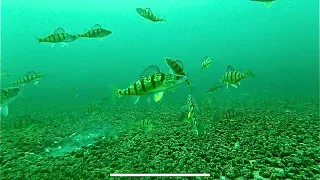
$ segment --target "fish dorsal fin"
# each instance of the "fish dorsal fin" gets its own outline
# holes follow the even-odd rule
[[[230,65],[228,65],[226,69],[227,72],[237,71]]]
[[[27,77],[32,76],[38,74],[34,71],[31,71],[27,73],[26,72],[25,77]]]
[[[152,12],[151,8],[145,8],[145,10],[150,12],[151,14]]]
[[[59,33],[65,33],[65,30],[63,28],[59,27],[60,28],[55,29],[54,33],[56,34]]]
[[[183,69],[184,69],[183,63],[179,60],[174,61]]]
[[[101,25],[100,24],[96,24],[92,26],[91,30],[100,29],[101,29]]]
[[[154,65],[151,65],[149,66],[143,70],[143,72],[141,74],[141,78],[153,75],[154,74],[160,73],[160,68],[158,66]]]

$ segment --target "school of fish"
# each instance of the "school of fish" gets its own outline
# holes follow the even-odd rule
[[[138,103],[141,96],[153,95],[153,100],[156,102],[160,102],[163,98],[165,92],[173,92],[185,82],[190,89],[190,94],[187,99],[187,104],[179,108],[185,117],[185,122],[190,123],[197,135],[203,134],[206,125],[202,122],[200,110],[192,94],[192,90],[195,86],[191,83],[184,66],[181,60],[175,60],[164,56],[164,61],[168,68],[168,73],[162,72],[158,66],[159,65],[151,65],[144,69],[138,79],[131,79],[134,81],[131,85],[120,89],[116,87],[113,91],[113,95],[117,98],[125,96],[132,96],[136,97],[135,104]],[[38,43],[51,43],[53,47],[57,43],[62,43],[62,47],[81,38],[96,38],[101,40],[106,37],[112,34],[112,31],[104,28],[99,24],[94,24],[89,31],[88,29],[82,33],[74,34],[66,32],[63,28],[59,27],[53,31],[53,33],[45,37],[37,38]],[[1,88],[1,116],[4,117],[8,116],[8,105],[18,98],[27,84],[31,84],[36,85],[46,77],[44,74],[37,73],[34,71],[30,71],[21,78],[10,82],[9,85],[19,85],[20,87]],[[211,93],[221,89],[225,85],[227,90],[229,85],[235,88],[237,88],[241,81],[249,77],[255,76],[251,71],[238,71],[230,65],[228,65],[223,75],[221,73],[220,84],[215,84],[205,92]],[[154,22],[164,22],[167,20],[154,14],[150,8],[136,8],[136,12],[145,19]],[[203,71],[211,67],[211,65],[217,60],[213,57],[205,56],[201,64],[199,62],[199,71]],[[135,126],[146,127],[151,132],[153,125],[151,120],[146,119],[135,122]],[[221,116],[224,119],[231,119],[235,118],[237,114],[235,110],[231,108],[225,114]],[[95,104],[87,109],[86,115],[94,115],[98,113],[99,109],[96,104]],[[252,0],[250,1],[264,2],[269,8],[273,0]],[[1,71],[1,78],[10,78],[11,74],[10,73]]]

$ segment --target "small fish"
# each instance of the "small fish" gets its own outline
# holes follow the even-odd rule
[[[232,120],[233,119],[237,116],[237,112],[232,108],[228,109],[226,113],[222,116],[223,119]]]
[[[87,109],[86,115],[94,115],[99,113],[99,110],[97,105],[95,104],[94,104],[88,108]]]
[[[222,85],[213,85],[213,86],[206,91],[206,92],[210,93],[214,92],[223,87]]]
[[[151,120],[146,119],[144,120],[139,121],[135,123],[134,122],[134,126],[145,129],[148,131],[151,131],[153,128],[154,127],[151,121]]]
[[[6,89],[1,89],[1,100],[0,98],[1,104],[0,108],[1,114],[2,116],[6,117],[8,114],[8,104],[12,102],[13,101],[18,98],[22,91],[23,90],[17,87],[11,87]]]
[[[169,68],[170,69],[169,74],[175,74],[182,75],[187,77],[186,73],[184,72],[184,68],[182,62],[179,60],[177,60],[175,61],[169,58],[165,57],[165,61]],[[191,87],[191,84],[187,78],[186,81],[189,87],[190,85]]]
[[[220,81],[227,85],[226,88],[227,90],[229,83],[232,87],[237,88],[237,82],[240,86],[241,85],[240,82],[241,80],[246,78],[250,76],[253,76],[252,72],[249,72],[241,73],[237,71],[232,67],[229,65],[227,66],[227,70],[224,75],[220,79]]]
[[[199,109],[195,102],[195,101],[192,96],[193,95],[189,95],[188,98],[187,104],[186,105],[181,107],[180,110],[180,111],[185,112],[187,112],[187,118],[190,119],[190,117],[194,114],[198,113],[199,111]]]
[[[82,34],[78,34],[77,37],[95,38],[100,38],[100,40],[101,40],[105,37],[113,33],[112,32],[112,31],[102,28],[99,24],[96,24],[92,26],[91,30],[88,31]]]
[[[28,83],[34,83],[32,84],[37,85],[41,79],[42,80],[45,76],[46,75],[35,73],[37,72],[31,71],[27,73],[22,79],[15,81],[14,81],[9,84],[22,84],[23,86]]]
[[[165,91],[172,89],[181,84],[186,80],[186,76],[171,74],[159,73],[148,76],[142,78],[137,81],[132,85],[125,89],[117,89],[116,91],[116,95],[117,97],[126,96],[136,96],[138,97],[136,101],[135,102],[136,104],[139,100],[140,96],[152,93],[155,93],[154,98],[155,101],[158,101],[158,96]]]
[[[274,0],[252,0],[250,1],[259,2],[264,2],[266,7],[270,7],[271,6],[273,1],[276,1]]]
[[[15,120],[12,124],[11,126],[14,128],[25,128],[29,126],[33,123],[35,122],[35,118],[34,120],[30,115],[22,115],[24,116],[19,116],[15,118]]]
[[[191,118],[193,124],[193,128],[192,129],[196,134],[198,136],[204,135],[203,134],[205,130],[205,124],[200,120],[199,116],[195,113],[193,114],[192,114],[190,118]]]
[[[210,57],[206,56],[201,66],[201,70],[205,69],[203,68],[208,68],[211,64],[213,60],[213,57]]]
[[[10,73],[6,72],[1,72],[1,78],[10,77],[12,75]]]
[[[66,45],[68,45],[68,43],[75,41],[78,37],[75,35],[64,32],[66,31],[63,28],[59,27],[54,32],[54,33],[46,37],[42,38],[37,38],[39,43],[45,42],[52,43],[53,43],[52,45],[53,47],[55,43],[63,43],[62,47]]]
[[[153,14],[150,8],[136,8],[136,10],[138,14],[146,19],[147,19],[154,22],[165,21],[167,21],[163,18],[160,18]]]

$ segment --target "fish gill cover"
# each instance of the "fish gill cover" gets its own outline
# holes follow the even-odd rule
[[[109,173],[210,173],[210,179],[319,179],[320,170],[319,129],[319,1],[261,0],[225,1],[221,0],[183,1],[142,0],[136,1],[110,1],[106,0],[84,1],[75,0],[63,1],[17,0],[1,2],[1,94],[0,163],[1,179],[109,179]]]

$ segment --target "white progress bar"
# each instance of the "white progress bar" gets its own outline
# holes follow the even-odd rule
[[[110,174],[110,176],[117,177],[206,177],[211,175],[209,174]]]

